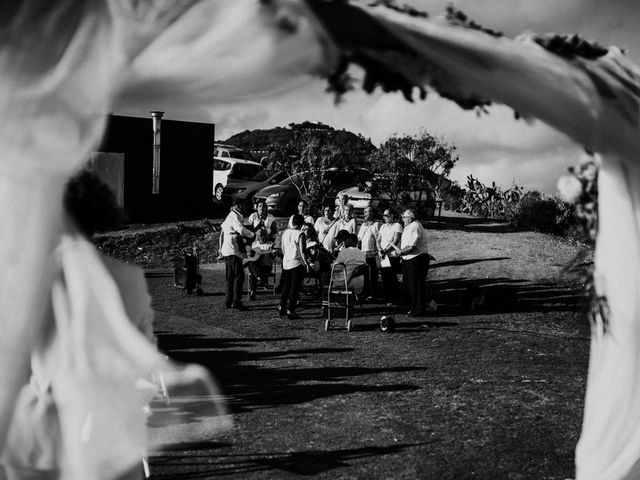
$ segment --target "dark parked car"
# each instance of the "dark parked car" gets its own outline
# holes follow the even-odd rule
[[[254,199],[254,195],[263,188],[270,185],[274,185],[279,183],[287,178],[286,172],[280,171],[260,170],[252,177],[248,179],[233,178],[229,175],[227,183],[222,192],[222,201],[231,204],[235,198],[239,198],[243,200],[248,204],[252,203]]]
[[[295,213],[297,209],[297,205],[301,198],[299,191],[296,185],[301,185],[303,177],[308,172],[301,172],[285,179],[285,180],[276,185],[268,186],[258,191],[254,196],[254,200],[265,200],[269,211],[286,214]],[[345,170],[337,168],[331,168],[326,173],[331,184],[331,187],[325,200],[325,203],[330,204],[334,202],[337,192],[345,188],[356,185],[366,180],[369,176],[369,172],[364,169],[355,169]]]

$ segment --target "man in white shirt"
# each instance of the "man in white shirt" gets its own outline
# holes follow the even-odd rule
[[[241,237],[254,238],[254,233],[243,225],[242,202],[240,199],[236,199],[233,204],[229,213],[221,225],[221,238],[220,255],[224,257],[226,269],[226,296],[225,305],[227,309],[232,308],[240,310],[247,310],[242,304],[243,285],[245,276],[242,259],[246,256],[246,251],[239,246],[244,244]]]
[[[421,317],[425,315],[425,285],[429,262],[426,233],[422,225],[416,218],[415,210],[410,209],[406,209],[402,216],[404,227],[400,242],[403,273],[403,283],[409,292],[411,309],[408,313],[408,317]]]
[[[369,266],[369,275],[364,278],[364,287],[363,291],[367,300],[373,300],[377,296],[378,270],[376,259],[378,255],[378,251],[377,238],[380,227],[380,223],[375,220],[375,213],[373,207],[366,207],[364,210],[364,221],[358,232],[358,239],[361,249],[365,256],[366,262]]]

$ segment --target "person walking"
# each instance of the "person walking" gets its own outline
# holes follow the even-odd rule
[[[305,234],[300,230],[304,222],[304,217],[300,214],[294,214],[289,221],[290,227],[283,232],[281,244],[283,256],[282,265],[282,277],[283,281],[282,286],[280,304],[278,308],[280,316],[286,316],[290,319],[297,319],[296,309],[302,284],[304,280],[307,270],[310,266],[305,258],[306,242]]]
[[[225,307],[228,309],[232,308],[240,310],[248,309],[242,305],[242,301],[243,287],[245,276],[242,259],[246,257],[246,252],[244,247],[244,238],[254,238],[254,233],[243,225],[242,200],[235,199],[229,213],[221,225],[222,235],[220,254],[225,259],[226,281],[226,292]]]
[[[378,243],[377,239],[381,223],[375,220],[375,210],[371,207],[364,208],[364,221],[358,232],[358,242],[362,251],[365,256],[366,262],[369,266],[369,275],[365,276],[363,292],[367,301],[371,301],[377,296],[378,274],[378,268],[377,264],[378,258]]]
[[[398,303],[398,285],[397,274],[401,272],[399,251],[401,236],[403,232],[403,227],[399,222],[395,221],[396,218],[391,209],[386,209],[383,213],[383,223],[380,227],[377,238],[379,251],[381,258],[381,265],[380,272],[382,280],[384,295],[387,307]]]
[[[414,209],[408,209],[403,212],[402,218],[404,225],[404,229],[401,236],[400,251],[402,260],[403,280],[403,284],[409,293],[410,299],[410,309],[408,313],[408,317],[422,317],[425,313],[425,285],[429,262],[426,233],[421,223],[416,219],[416,215]]]

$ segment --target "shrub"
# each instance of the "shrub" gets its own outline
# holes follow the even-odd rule
[[[520,200],[517,205],[510,213],[506,219],[509,223],[515,226],[545,233],[549,233],[577,239],[581,239],[582,235],[581,230],[574,215],[575,207],[555,196],[546,196],[542,195],[538,192],[527,192]]]
[[[522,195],[522,188],[516,185],[506,190],[503,190],[493,182],[489,188],[469,174],[467,178],[467,187],[462,198],[459,211],[476,216],[495,219],[505,219],[516,207]]]

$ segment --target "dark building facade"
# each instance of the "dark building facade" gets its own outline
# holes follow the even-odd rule
[[[195,219],[210,216],[214,208],[212,196],[213,156],[215,132],[215,124],[179,121],[162,119],[160,125],[159,172],[155,168],[158,162],[154,166],[154,129],[151,117],[144,118],[110,115],[108,127],[98,152],[94,152],[89,162],[89,168],[94,171],[111,186],[125,211],[128,223],[162,222]],[[154,193],[154,174],[159,175],[158,192]]]

